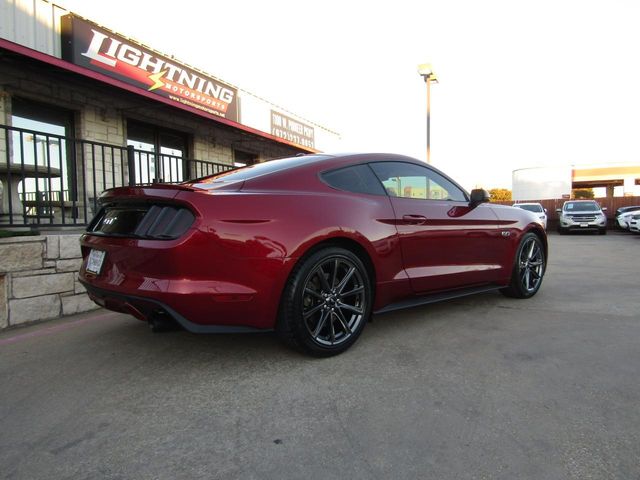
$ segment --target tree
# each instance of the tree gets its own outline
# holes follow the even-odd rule
[[[512,193],[509,189],[499,188],[496,188],[489,190],[490,196],[490,202],[508,201],[512,201]]]
[[[572,194],[573,192],[573,198],[578,199],[592,199],[595,197],[594,192],[592,188],[583,188],[579,189],[573,189]]]

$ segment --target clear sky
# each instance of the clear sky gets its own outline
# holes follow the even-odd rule
[[[431,162],[470,189],[475,186],[511,188],[511,173],[513,169],[539,165],[640,162],[640,0],[435,0],[355,1],[247,0],[213,1],[54,0],[56,3],[262,97],[341,134],[343,151],[376,151],[402,153],[424,160],[426,156],[425,84],[416,71],[419,63],[432,63],[441,83],[432,86]]]

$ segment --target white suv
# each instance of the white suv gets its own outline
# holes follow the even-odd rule
[[[606,234],[606,224],[607,220],[604,212],[606,208],[603,209],[595,200],[572,200],[564,203],[563,207],[557,210],[559,216],[558,233],[563,234],[573,230],[597,230],[600,235]]]
[[[547,225],[547,210],[539,203],[517,203],[512,206],[519,208],[532,212],[537,215],[546,231]]]

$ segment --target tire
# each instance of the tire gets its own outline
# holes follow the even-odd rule
[[[568,232],[567,231],[565,228],[559,227],[558,227],[558,232],[560,235],[564,235]]]
[[[536,294],[541,285],[546,268],[546,261],[544,249],[542,242],[536,234],[530,232],[524,235],[516,251],[512,273],[511,281],[508,287],[500,290],[505,296],[516,298],[529,298]]]
[[[319,357],[328,357],[342,353],[355,343],[371,314],[373,299],[370,277],[362,261],[351,251],[336,247],[326,247],[315,252],[302,260],[293,270],[283,293],[276,330],[279,336],[286,344],[307,354]]]
[[[606,228],[601,228],[603,229],[599,229],[598,232],[599,235],[606,235],[607,233],[607,232]]]

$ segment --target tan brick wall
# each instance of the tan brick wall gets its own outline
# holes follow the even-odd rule
[[[0,331],[8,326],[8,302],[6,284],[6,275],[0,273]]]
[[[78,272],[82,262],[79,244],[79,234],[58,234],[27,237],[0,238],[0,329],[27,323],[40,321],[91,310],[98,308],[88,297],[85,290],[77,280]]]
[[[7,107],[9,95],[6,93],[4,88],[2,84],[0,84],[0,123],[4,124],[8,124],[7,113]],[[6,133],[4,130],[0,130],[0,163],[5,163],[7,158],[6,141]],[[2,187],[0,184],[0,203],[2,199]]]
[[[6,92],[4,86],[0,84],[0,122],[4,124],[8,123],[6,115],[7,109],[7,105],[9,96]],[[2,147],[2,144],[0,144],[0,147]]]

